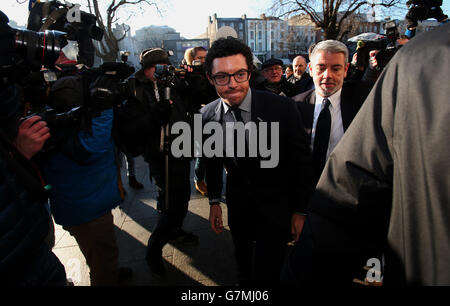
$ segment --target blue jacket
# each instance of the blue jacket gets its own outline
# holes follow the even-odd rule
[[[52,187],[49,194],[52,213],[56,223],[65,226],[84,224],[104,215],[119,204],[121,200],[118,185],[118,173],[116,164],[114,144],[111,135],[113,116],[113,110],[109,109],[101,113],[101,115],[92,119],[92,133],[84,132],[79,132],[77,136],[79,142],[88,155],[80,164],[61,152],[54,153],[43,166],[44,180]]]

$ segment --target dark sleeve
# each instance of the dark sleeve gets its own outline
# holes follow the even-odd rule
[[[361,80],[364,81],[370,82],[373,84],[376,82],[382,71],[382,70],[371,69],[369,66],[365,71],[365,72]]]
[[[205,164],[205,177],[206,183],[208,187],[208,193],[209,201],[219,202],[221,198],[223,185],[223,163],[224,159],[220,157],[210,157],[202,156]],[[204,111],[205,107],[201,110],[203,118],[203,126],[210,120],[205,117]],[[208,138],[204,136],[204,141]]]
[[[285,93],[288,97],[293,97],[299,93],[296,85],[287,81],[288,80],[283,79],[282,82],[282,89],[281,91]]]
[[[300,213],[305,213],[306,211],[308,201],[312,192],[311,179],[312,172],[311,167],[311,157],[308,138],[304,128],[303,121],[293,101],[289,100],[286,111],[285,110],[286,125],[284,133],[286,133],[287,141],[285,150],[287,158],[286,163],[286,170],[289,179],[287,181],[289,186],[285,189],[289,191],[289,205],[291,213],[299,212]]]
[[[305,91],[307,91],[311,89],[314,89],[315,87],[313,79],[311,76],[309,76],[306,87],[305,86]]]
[[[215,157],[210,158],[203,157],[205,161],[205,178],[208,189],[208,195],[209,201],[219,202],[221,198],[222,193],[223,181],[223,159]]]
[[[397,91],[395,86],[397,70],[393,68],[382,75],[343,137],[331,154],[321,176],[309,207],[309,218],[308,222],[311,226],[313,234],[315,256],[326,260],[327,256],[340,263],[339,270],[347,275],[350,282],[352,273],[356,273],[370,257],[376,257],[385,238],[391,205],[393,172],[392,143],[394,110]]]

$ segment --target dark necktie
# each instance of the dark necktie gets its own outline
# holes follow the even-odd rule
[[[234,139],[234,143],[235,157],[237,158],[239,166],[244,166],[243,162],[244,162],[242,158],[238,158],[241,157],[247,157],[248,155],[248,144],[246,140],[244,138],[245,145],[245,149],[244,156],[237,156],[238,140],[236,136]],[[242,122],[245,126],[245,123],[242,117],[241,109],[237,106],[232,106],[231,108],[230,106],[230,111],[233,113],[234,117],[236,120],[236,122]],[[237,136],[237,134],[234,135]]]
[[[315,184],[317,184],[326,162],[326,156],[328,148],[331,126],[331,114],[329,109],[330,101],[326,98],[322,102],[323,108],[319,115],[317,122],[315,135],[313,152],[314,168]]]
[[[240,108],[236,106],[231,106],[233,107],[230,107],[231,112],[233,113],[235,118],[236,118],[236,122],[242,122],[244,123],[241,113],[241,109]]]

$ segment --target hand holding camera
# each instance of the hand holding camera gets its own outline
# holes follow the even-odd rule
[[[16,148],[25,158],[29,159],[42,150],[46,140],[50,138],[50,131],[45,121],[42,121],[42,118],[38,116],[32,116],[24,121],[19,125],[17,137],[16,138],[14,144]]]

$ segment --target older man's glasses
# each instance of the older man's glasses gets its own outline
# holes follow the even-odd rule
[[[213,75],[210,76],[214,81],[216,85],[222,86],[227,85],[228,85],[231,79],[232,76],[237,83],[242,83],[248,81],[250,76],[250,71],[248,70],[240,70],[232,74],[220,73]]]

